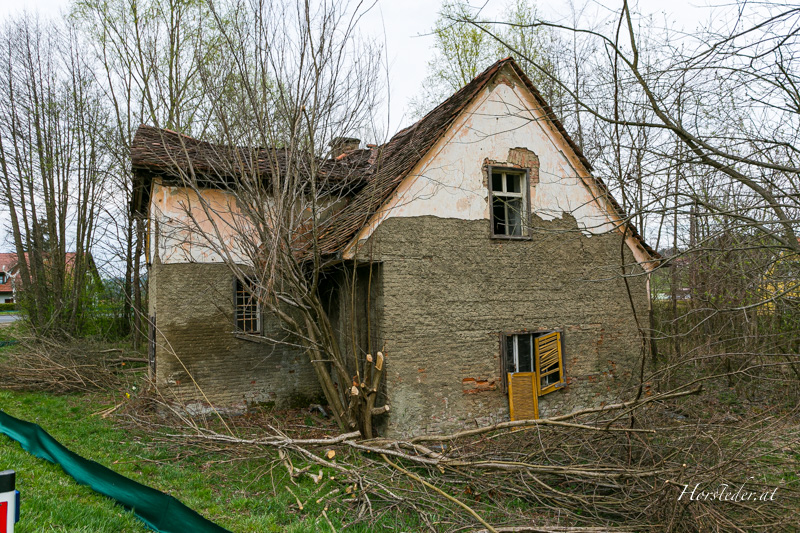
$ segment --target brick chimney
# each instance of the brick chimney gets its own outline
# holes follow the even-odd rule
[[[360,143],[360,139],[348,137],[336,137],[328,144],[331,148],[331,158],[337,158],[347,152],[358,149]]]

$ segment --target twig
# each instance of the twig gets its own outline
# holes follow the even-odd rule
[[[297,496],[291,489],[287,484],[286,489],[295,499],[297,503],[299,510],[303,511],[304,507],[303,505]]]
[[[462,502],[409,471],[390,461],[385,454],[381,454],[383,459],[391,466],[427,487],[433,490],[452,502],[463,508],[465,510],[478,521],[485,526],[490,533],[497,533],[496,529],[483,519],[471,508]]]
[[[327,514],[325,509],[323,509],[322,512],[323,516],[331,529],[333,533],[336,533],[336,529],[335,528],[331,522]]]

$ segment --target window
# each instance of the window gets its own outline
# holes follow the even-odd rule
[[[561,332],[509,334],[503,336],[504,381],[509,395],[509,401],[512,420],[538,418],[538,398],[565,386],[565,381],[561,340]]]
[[[491,177],[490,188],[492,211],[492,235],[502,237],[522,237],[527,235],[527,222],[528,200],[527,196],[528,184],[527,172],[523,171],[498,168],[491,167],[490,172]]]
[[[236,277],[235,284],[235,315],[236,329],[241,332],[248,333],[260,333],[261,320],[260,305],[256,295],[257,287],[255,283],[249,279],[241,280]]]

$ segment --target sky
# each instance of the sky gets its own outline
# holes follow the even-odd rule
[[[392,130],[409,125],[413,120],[406,114],[409,100],[419,93],[419,87],[427,73],[427,61],[432,56],[434,39],[430,34],[438,14],[440,0],[378,0],[376,7],[366,18],[367,26],[373,26],[376,38],[385,38],[389,68]],[[641,12],[654,14],[657,19],[692,30],[707,14],[707,10],[687,0],[639,0]],[[538,0],[536,4],[538,11],[542,17],[552,21],[561,21],[569,13],[567,0]],[[471,0],[471,6],[481,6],[483,18],[489,21],[502,13],[512,0]],[[608,12],[601,4],[589,0],[588,11]],[[621,0],[608,0],[607,5],[617,10],[622,4]],[[664,10],[668,3],[669,11]]]
[[[427,73],[427,62],[433,52],[433,38],[429,33],[436,20],[441,0],[377,0],[375,7],[364,17],[363,30],[385,44],[387,61],[389,65],[389,115],[390,133],[410,124],[412,120],[407,111],[409,100],[416,96]],[[704,0],[639,0],[638,5],[640,12],[654,14],[657,19],[686,30],[691,30],[710,13],[703,5]],[[23,9],[40,11],[45,14],[55,14],[68,6],[70,0],[0,0],[0,20]],[[555,22],[569,15],[568,0],[538,0],[537,5],[540,14]],[[500,14],[512,0],[470,0],[473,6],[481,6],[483,15],[487,18]],[[605,13],[608,9],[598,2],[587,0],[587,8],[590,12]],[[622,0],[605,0],[605,5],[612,9],[619,9]]]
[[[409,101],[419,93],[427,73],[427,62],[433,54],[433,37],[429,34],[436,21],[441,0],[376,0],[375,5],[364,18],[363,31],[384,43],[389,70],[388,74],[389,88],[389,135],[414,122],[408,110]],[[711,14],[702,2],[723,2],[727,0],[638,0],[638,8],[642,13],[653,14],[657,22],[666,24],[675,29],[683,29],[690,31]],[[47,16],[57,16],[59,11],[67,9],[70,0],[0,0],[0,23],[20,10],[38,11]],[[568,0],[537,0],[537,10],[542,17],[555,22],[562,21],[566,22],[570,12]],[[483,19],[491,19],[502,13],[512,0],[470,0],[473,6],[482,6]],[[585,3],[590,18],[594,13],[599,15],[607,13],[609,9],[618,10],[623,0],[573,0],[577,3]],[[0,208],[0,248],[7,248],[7,243],[4,235],[7,225],[6,214]],[[382,115],[376,122],[386,124],[385,107]],[[379,139],[362,139],[366,142],[374,142]]]

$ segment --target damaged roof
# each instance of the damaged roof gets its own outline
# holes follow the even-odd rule
[[[348,204],[328,219],[319,230],[319,251],[324,254],[334,254],[342,251],[393,193],[414,167],[447,132],[461,113],[504,67],[509,66],[531,93],[553,126],[565,140],[588,173],[594,169],[535,86],[512,58],[505,58],[492,65],[414,124],[400,131],[383,145],[368,150],[355,150],[335,159],[319,160],[324,175],[332,180],[347,181],[351,186]],[[256,171],[262,175],[269,175],[271,167],[285,171],[291,157],[283,149],[250,149],[211,144],[174,132],[141,125],[137,131],[131,147],[132,166],[139,193],[134,199],[134,209],[141,210],[149,192],[149,180],[154,175],[177,176],[181,171],[198,174],[230,175]],[[628,221],[628,230],[652,258],[660,258],[659,254],[646,243],[601,179],[590,174],[591,178],[623,221]]]
[[[297,164],[309,159],[294,156],[289,149],[279,148],[258,148],[236,147],[202,141],[170,130],[151,127],[143,124],[138,128],[131,145],[131,160],[133,170],[146,170],[170,177],[179,178],[182,173],[221,177],[250,174],[269,176],[275,171],[282,173],[288,172],[290,164]],[[350,157],[339,159],[316,158],[316,163],[321,166],[320,175],[325,178],[341,180],[352,178],[354,169],[361,171],[366,164],[365,158],[354,153]],[[370,152],[367,150],[354,150],[354,152]]]
[[[131,145],[131,159],[134,181],[134,195],[132,207],[135,212],[144,214],[152,178],[157,176],[168,183],[180,184],[188,177],[196,178],[204,187],[224,187],[234,184],[235,176],[256,175],[266,180],[274,174],[285,176],[293,169],[298,176],[307,173],[301,168],[289,169],[290,165],[300,165],[314,161],[318,169],[317,177],[328,187],[342,186],[357,187],[370,166],[369,157],[370,150],[354,150],[348,153],[348,157],[339,159],[300,157],[283,148],[259,148],[238,147],[201,141],[180,133],[141,124],[137,130]]]

